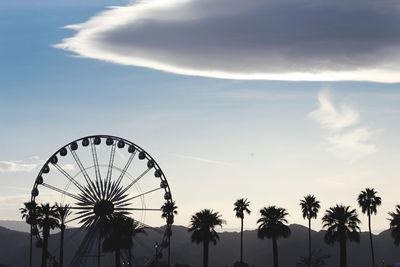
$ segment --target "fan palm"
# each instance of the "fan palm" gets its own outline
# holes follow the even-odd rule
[[[204,209],[199,212],[195,213],[191,218],[190,225],[188,231],[192,233],[191,238],[192,242],[194,242],[198,244],[203,243],[203,267],[208,267],[208,257],[209,243],[211,242],[215,245],[219,239],[217,232],[215,231],[215,227],[218,226],[222,227],[225,222],[221,217],[219,213],[209,209]]]
[[[360,242],[360,229],[358,225],[360,221],[357,214],[355,209],[351,210],[350,206],[336,205],[336,206],[329,208],[322,219],[323,227],[327,229],[326,233],[324,237],[324,241],[328,244],[332,245],[336,242],[339,242],[340,248],[340,267],[347,267],[347,256],[346,245],[347,241],[351,241]]]
[[[288,221],[285,218],[288,214],[284,208],[279,208],[275,206],[264,207],[264,208],[260,210],[261,217],[258,219],[257,223],[259,223],[258,230],[257,234],[260,239],[269,238],[267,239],[272,239],[273,251],[273,267],[279,267],[278,260],[278,253],[277,240],[282,237],[286,238],[290,236],[291,232],[287,225]]]
[[[125,216],[119,213],[115,213],[110,219],[105,222],[104,227],[104,240],[102,245],[103,251],[111,251],[115,253],[115,267],[121,267],[121,249],[128,249],[131,245],[131,238],[127,230],[127,221]]]
[[[128,249],[128,258],[129,256],[128,266],[131,267],[132,265],[132,249],[134,244],[133,239],[139,234],[143,234],[147,235],[145,228],[141,226],[138,222],[133,219],[129,217],[125,217],[125,223],[123,228],[123,232],[124,232],[130,237],[125,248]]]
[[[37,219],[39,227],[43,228],[42,229],[43,236],[42,257],[42,262],[41,266],[44,267],[48,266],[47,265],[48,253],[48,239],[50,235],[50,230],[56,228],[58,225],[58,221],[57,219],[55,207],[47,203],[48,204],[41,204],[37,209],[38,215]]]
[[[166,219],[169,227],[174,223],[174,216],[178,214],[177,208],[174,201],[167,201],[161,206],[162,213],[161,217]],[[170,227],[167,232],[168,236],[168,262],[167,260],[168,267],[170,267],[170,258],[171,244],[171,240],[172,230]]]
[[[396,211],[394,212],[389,212],[389,215],[392,217],[388,220],[390,221],[391,237],[392,236],[394,240],[394,243],[397,247],[400,243],[400,205],[397,205],[396,207]]]
[[[30,225],[30,241],[29,266],[31,267],[32,265],[32,248],[33,230],[35,226],[37,223],[37,204],[34,200],[29,202],[25,202],[24,204],[24,208],[20,208],[20,211],[22,215],[22,220],[23,218],[26,222],[26,223]]]
[[[250,203],[247,199],[241,198],[242,199],[238,199],[234,204],[234,209],[232,209],[236,212],[235,216],[241,220],[241,224],[240,241],[240,266],[242,267],[243,263],[243,227],[244,215],[245,213],[250,214],[251,212],[249,208]]]
[[[362,210],[362,213],[367,214],[368,218],[368,222],[369,232],[370,242],[372,261],[372,266],[374,267],[375,265],[375,258],[373,244],[371,226],[371,215],[377,213],[377,207],[381,205],[382,202],[380,197],[376,195],[378,193],[372,188],[367,188],[359,194],[357,201]]]
[[[311,250],[312,252],[311,245],[311,221],[314,217],[315,220],[317,217],[318,212],[320,208],[320,202],[316,200],[315,196],[313,195],[307,195],[300,201],[300,205],[302,210],[302,214],[303,218],[308,220],[308,266],[311,267],[311,261],[312,263],[311,256]]]
[[[71,214],[71,207],[68,205],[63,206],[58,204],[56,204],[55,209],[55,214],[57,219],[58,219],[60,231],[60,242],[59,261],[59,267],[63,267],[63,263],[64,259],[63,254],[64,256],[64,239],[65,225],[67,217]]]

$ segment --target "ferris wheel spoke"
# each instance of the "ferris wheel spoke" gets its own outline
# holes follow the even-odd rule
[[[115,210],[120,211],[118,210],[133,211],[161,211],[161,209],[159,208],[122,208],[116,207]]]
[[[93,139],[90,139],[90,143],[91,147],[93,160],[95,169],[96,181],[96,182],[101,180],[101,176],[99,166],[97,154],[97,152]]]
[[[112,145],[110,155],[107,174],[106,178],[105,183],[103,194],[103,198],[105,198],[106,194],[107,196],[111,185],[111,180],[113,167],[115,155],[116,146],[116,142],[115,141]]]
[[[149,172],[151,168],[149,168],[147,169],[135,179],[127,186],[119,193],[121,195],[125,193],[136,183],[142,178]]]
[[[72,198],[79,201],[83,201],[84,200],[80,197],[64,190],[58,188],[54,186],[44,183],[41,185],[47,188],[57,192],[63,194]]]
[[[120,175],[116,181],[115,185],[114,190],[111,191],[108,197],[109,198],[113,198],[117,192],[116,191],[119,187],[122,181],[122,180],[126,173],[133,160],[136,153],[136,149],[130,156],[122,171]]]
[[[65,224],[70,223],[74,221],[83,219],[88,218],[90,218],[90,213],[87,213],[80,215],[65,222],[67,223]]]
[[[93,210],[93,207],[84,207],[74,206],[70,206],[70,209],[77,210]]]
[[[70,151],[81,172],[82,173],[87,184],[89,190],[92,194],[93,197],[97,200],[99,200],[92,186],[91,180],[89,176],[80,159],[75,151],[70,148],[69,149]]]
[[[93,200],[93,198],[89,190],[86,189],[81,185],[68,173],[59,165],[56,163],[52,165],[55,166],[63,175],[79,189],[82,193],[83,194],[88,198],[92,200]]]
[[[161,187],[159,187],[148,191],[132,197],[128,199],[131,200],[132,200],[146,195],[157,191],[163,188]]]

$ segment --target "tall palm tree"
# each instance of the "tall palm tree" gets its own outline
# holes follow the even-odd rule
[[[240,241],[240,266],[243,267],[243,228],[244,214],[246,213],[249,215],[251,212],[249,208],[250,203],[247,199],[241,198],[242,199],[238,199],[234,204],[234,209],[232,210],[236,212],[235,216],[241,220],[241,224]]]
[[[56,203],[55,210],[55,214],[59,224],[58,226],[60,229],[60,242],[59,261],[59,267],[63,267],[64,251],[64,241],[65,223],[67,218],[71,213],[71,207],[68,205],[63,206]]]
[[[41,266],[44,267],[48,266],[47,265],[48,253],[48,239],[50,235],[50,230],[56,228],[58,225],[58,221],[56,215],[55,207],[47,203],[48,204],[42,204],[37,208],[38,216],[37,221],[38,219],[38,225],[42,228],[43,236],[42,257],[42,262]]]
[[[315,220],[317,217],[318,212],[320,208],[320,202],[316,200],[315,196],[313,195],[306,195],[300,202],[302,213],[303,218],[308,220],[308,266],[311,267],[311,261],[312,263],[311,254],[312,249],[311,244],[311,221],[314,217]]]
[[[191,236],[192,242],[196,242],[198,244],[203,243],[203,267],[208,267],[208,259],[209,243],[211,242],[215,245],[219,239],[217,232],[215,231],[215,227],[218,226],[222,227],[225,222],[221,217],[219,213],[209,209],[204,209],[199,212],[195,213],[191,218],[190,225],[188,231],[193,232]]]
[[[133,239],[139,234],[143,234],[147,235],[147,234],[144,227],[139,224],[139,222],[127,216],[125,221],[126,223],[123,228],[123,231],[130,237],[127,243],[128,255],[129,260],[128,261],[128,267],[132,267],[132,249],[134,244]]]
[[[170,226],[174,223],[174,216],[178,214],[177,208],[174,201],[166,201],[161,208],[162,212],[162,213],[161,217],[166,219],[167,220],[167,224]],[[169,228],[167,232],[168,236],[168,259],[167,264],[168,262],[168,267],[170,267],[170,258],[171,244],[171,240],[172,230],[173,229]]]
[[[388,220],[390,221],[391,237],[392,236],[394,240],[394,243],[397,247],[400,243],[400,205],[397,205],[396,207],[396,211],[394,212],[389,212],[389,215],[392,217]]]
[[[360,193],[357,199],[358,203],[362,210],[362,213],[367,214],[368,218],[369,235],[370,239],[370,243],[372,259],[372,267],[375,267],[375,258],[373,244],[371,226],[371,215],[377,213],[377,207],[381,205],[382,202],[380,197],[376,195],[378,193],[372,188],[366,188],[365,190]]]
[[[289,237],[291,233],[290,228],[287,226],[288,222],[285,218],[288,214],[284,208],[279,208],[275,206],[264,207],[264,208],[260,210],[261,217],[258,219],[257,223],[259,223],[258,230],[257,234],[260,239],[269,238],[267,239],[272,239],[273,251],[273,267],[279,267],[278,258],[278,253],[277,240],[282,237],[285,238]]]
[[[131,238],[127,232],[127,226],[126,217],[120,213],[116,213],[113,217],[106,221],[104,225],[104,240],[102,246],[104,251],[111,251],[115,253],[115,267],[121,267],[121,249],[130,247],[131,242]]]
[[[24,208],[20,208],[20,211],[22,215],[22,220],[23,218],[26,222],[26,223],[30,225],[30,243],[29,262],[29,266],[32,267],[32,248],[33,230],[37,223],[37,204],[34,200],[29,202],[25,202],[24,204]]]
[[[328,244],[332,245],[336,242],[339,242],[340,248],[340,267],[347,267],[347,254],[346,247],[347,241],[351,241],[360,242],[360,229],[358,225],[360,222],[356,210],[354,209],[351,210],[350,206],[336,205],[336,206],[329,208],[322,219],[323,227],[327,229],[326,233],[324,237],[324,241]]]

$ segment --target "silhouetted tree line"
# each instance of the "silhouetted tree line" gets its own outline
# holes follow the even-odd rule
[[[43,204],[39,205],[32,201],[24,203],[24,208],[21,208],[22,217],[31,227],[30,267],[32,264],[32,236],[40,234],[41,238],[37,246],[42,248],[42,267],[46,267],[49,259],[48,246],[48,240],[51,230],[56,228],[60,229],[60,249],[57,261],[53,256],[54,266],[63,266],[64,234],[67,218],[71,211],[69,206]],[[330,245],[338,244],[340,251],[340,267],[347,267],[347,242],[360,242],[360,221],[356,210],[348,206],[338,204],[327,209],[322,218],[323,227],[326,231],[324,241]],[[102,245],[103,251],[115,252],[115,267],[121,267],[121,250],[127,250],[129,254],[128,266],[132,266],[132,257],[133,237],[138,234],[146,234],[146,229],[133,219],[122,214],[116,213],[101,224],[101,230],[104,237]],[[272,262],[274,267],[279,267],[278,239],[290,237],[291,232],[287,220],[288,212],[283,208],[272,205],[262,208],[259,212],[257,235],[259,239],[271,239],[273,256]],[[215,228],[227,224],[220,213],[211,209],[204,209],[191,216],[188,230],[191,234],[191,241],[203,245],[203,266],[208,267],[210,244],[216,245],[220,238]],[[312,249],[312,240],[311,236],[312,220],[317,218],[320,208],[320,203],[314,195],[307,195],[299,202],[303,218],[308,221],[308,255],[300,258],[298,266],[306,266],[313,267],[326,265],[326,260],[330,257]],[[376,267],[371,222],[371,217],[377,213],[377,208],[381,205],[382,201],[373,188],[367,188],[358,195],[357,202],[363,214],[367,214],[369,234],[371,261],[372,267]],[[234,204],[235,216],[240,219],[240,248],[239,261],[234,264],[235,267],[246,267],[250,266],[243,261],[243,231],[245,214],[250,215],[250,202],[244,198],[240,198]],[[389,212],[389,227],[396,246],[400,245],[400,205],[397,204],[395,212]],[[177,207],[174,202],[166,202],[161,208],[163,218],[170,224],[174,223],[174,217],[177,213]],[[161,261],[157,251],[151,266],[170,267],[171,228],[167,230],[168,243],[168,262]],[[175,264],[174,267],[190,267],[185,264]]]

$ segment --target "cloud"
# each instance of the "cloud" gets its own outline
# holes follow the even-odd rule
[[[38,168],[42,166],[45,162],[45,161],[41,159],[37,156],[33,156],[26,160],[16,160],[0,161],[0,172],[4,173],[8,173],[25,172],[27,173],[35,171]],[[71,171],[75,169],[74,165],[70,164],[62,164],[64,165],[60,165],[65,171],[69,170]]]
[[[0,172],[30,172],[34,170],[38,167],[38,164],[34,163],[24,163],[20,161],[0,161]]]
[[[55,47],[71,51],[80,56],[126,65],[146,67],[180,74],[239,79],[317,80],[365,80],[383,82],[400,82],[400,26],[400,2],[391,0],[351,0],[345,1],[337,0],[325,1],[303,0],[149,0],[137,2],[125,7],[114,7],[93,17],[84,23],[66,26],[71,30],[75,30],[77,34],[64,40]]]
[[[325,89],[319,92],[318,97],[318,108],[308,114],[310,117],[319,124],[322,128],[326,130],[326,140],[328,144],[327,150],[342,158],[349,160],[353,162],[376,152],[377,148],[376,145],[371,143],[371,139],[378,130],[373,130],[361,124],[359,112],[349,105],[343,104],[339,106],[333,102],[331,94],[329,90]]]
[[[320,92],[318,96],[318,109],[310,113],[310,116],[324,127],[330,129],[337,129],[339,130],[351,126],[355,125],[359,123],[359,113],[352,108],[344,104],[339,108],[335,107],[331,99],[330,91],[326,89]]]

